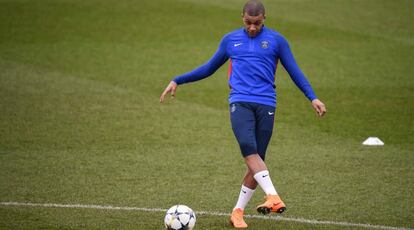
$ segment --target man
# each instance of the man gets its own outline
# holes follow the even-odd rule
[[[262,2],[251,0],[244,5],[242,16],[244,27],[227,34],[223,38],[216,53],[208,62],[192,71],[173,79],[160,96],[160,103],[165,100],[166,95],[170,93],[174,97],[178,85],[200,80],[211,75],[230,58],[229,78],[228,82],[231,90],[229,97],[232,129],[239,144],[247,169],[236,205],[233,210],[230,220],[235,228],[247,228],[243,215],[244,209],[251,198],[258,184],[266,194],[265,202],[257,206],[257,211],[263,214],[267,214],[271,212],[282,213],[287,208],[280,198],[272,182],[267,168],[264,162],[267,147],[272,134],[276,104],[276,95],[274,81],[277,63],[280,60],[294,82],[311,102],[313,107],[319,116],[323,116],[326,112],[325,106],[316,96],[311,86],[297,64],[290,50],[287,40],[277,32],[264,27],[265,15],[265,10]]]

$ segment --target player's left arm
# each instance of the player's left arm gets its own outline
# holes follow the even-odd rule
[[[309,82],[304,74],[299,67],[291,51],[288,43],[286,39],[281,36],[278,40],[279,46],[279,50],[280,54],[279,57],[282,64],[289,74],[291,78],[299,89],[303,92],[308,99],[312,102],[312,106],[319,116],[323,116],[327,111],[325,106],[323,102],[318,99]]]

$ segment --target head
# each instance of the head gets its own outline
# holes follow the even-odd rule
[[[264,24],[265,16],[265,9],[263,5],[260,1],[256,0],[249,0],[244,6],[243,8],[242,17],[245,28],[250,37],[255,37],[261,30]]]

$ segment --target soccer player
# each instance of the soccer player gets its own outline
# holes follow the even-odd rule
[[[290,49],[287,40],[279,33],[264,26],[265,16],[265,9],[261,1],[251,0],[244,5],[242,13],[244,28],[238,29],[225,35],[222,39],[218,49],[214,55],[208,62],[192,71],[180,76],[175,77],[164,90],[160,97],[160,102],[164,101],[167,94],[175,97],[177,86],[182,84],[201,80],[211,75],[228,60],[230,60],[229,78],[228,83],[230,88],[229,105],[231,123],[234,134],[239,144],[242,155],[247,166],[247,171],[244,177],[238,200],[232,212],[230,220],[235,228],[247,228],[243,215],[244,209],[255,191],[257,184],[266,193],[265,202],[257,206],[257,212],[264,214],[272,212],[281,213],[286,210],[286,206],[279,196],[273,184],[265,162],[266,150],[272,134],[276,104],[275,76],[278,60],[283,65],[296,85],[306,96],[319,116],[323,116],[326,112],[325,106],[316,96],[310,84],[298,66]]]

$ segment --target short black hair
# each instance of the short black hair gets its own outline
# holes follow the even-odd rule
[[[261,14],[265,15],[265,10],[264,6],[260,1],[256,0],[250,0],[244,5],[242,14],[246,13],[251,16],[258,16]]]

